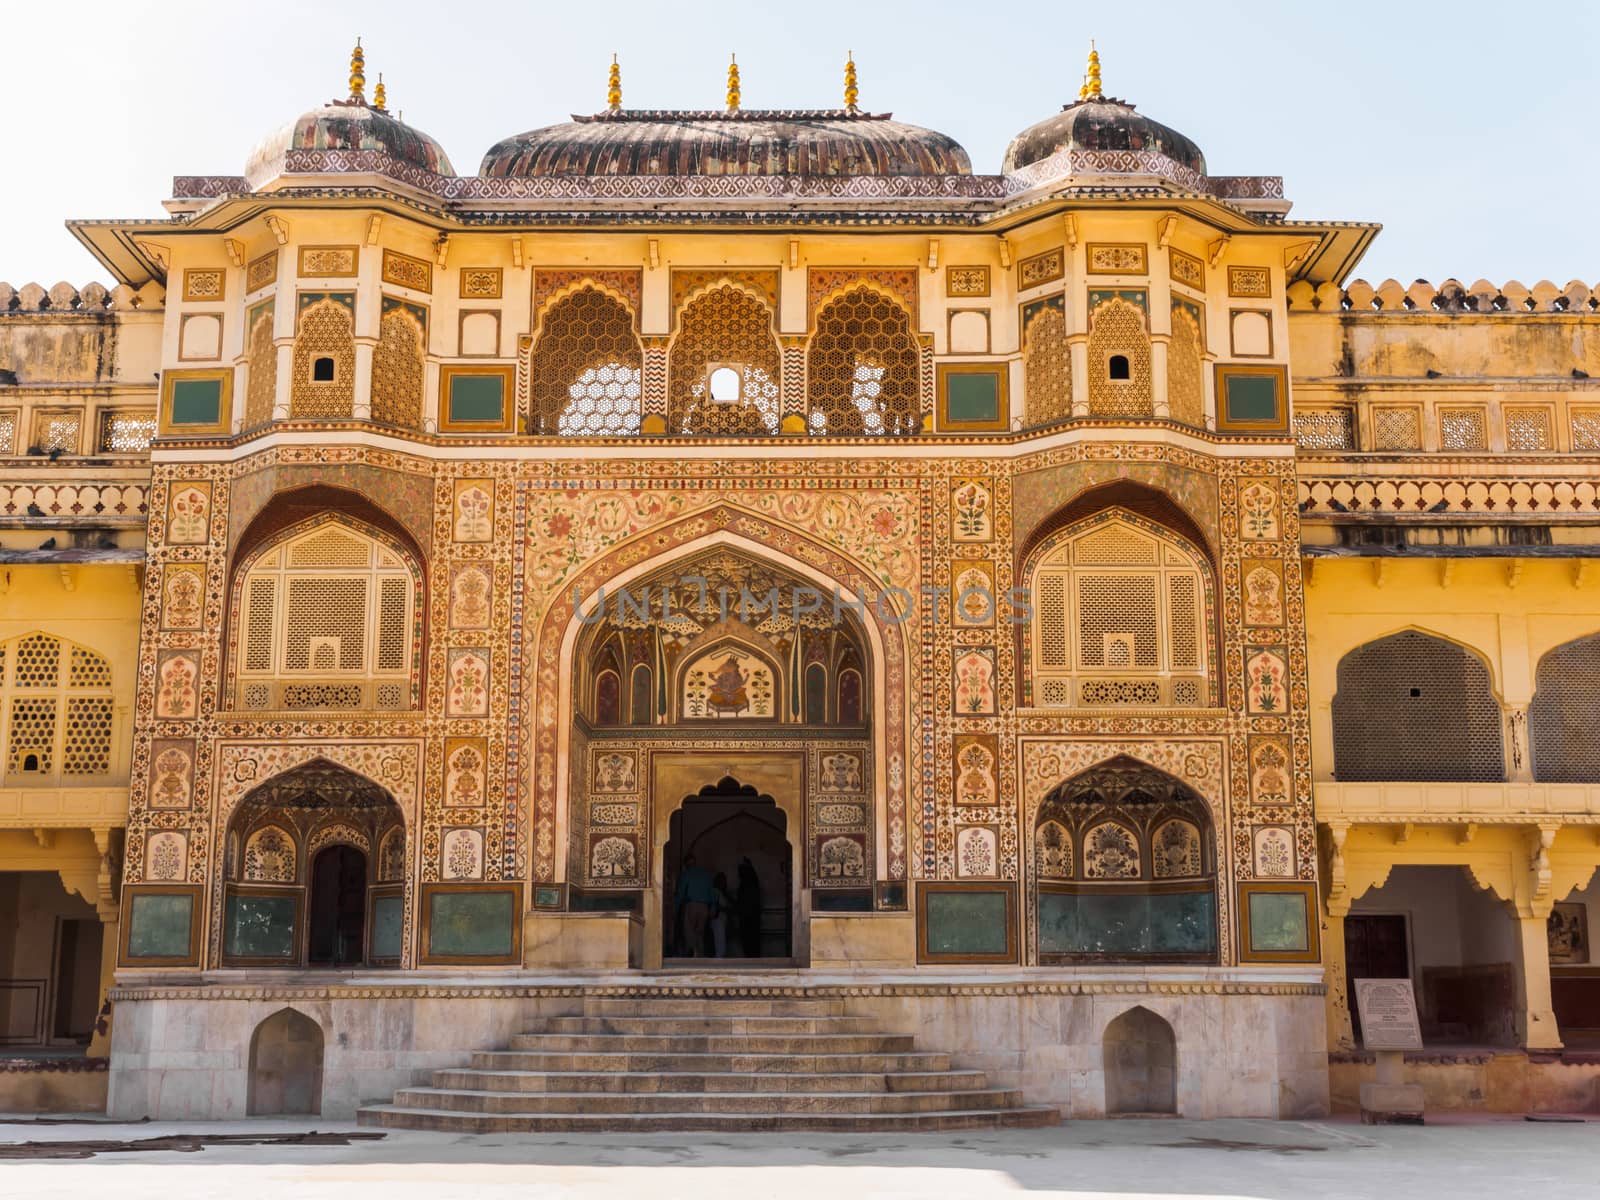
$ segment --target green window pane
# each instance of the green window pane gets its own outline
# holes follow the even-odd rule
[[[1251,951],[1260,952],[1308,952],[1310,948],[1309,918],[1305,895],[1301,893],[1277,893],[1255,892],[1248,896]]]
[[[199,425],[218,425],[221,421],[222,383],[221,379],[181,379],[174,381],[172,392],[171,419],[172,426]]]
[[[129,958],[188,958],[190,951],[190,936],[194,899],[193,894],[134,894],[130,904],[127,950]]]
[[[976,891],[944,892],[929,893],[925,901],[927,950],[930,955],[1004,955],[1008,949],[1007,926],[1007,895],[998,891]]]
[[[372,935],[369,956],[374,959],[397,959],[401,956],[403,936],[403,897],[398,894],[377,896],[373,901]]]
[[[296,955],[295,897],[286,895],[269,896],[233,893],[228,898],[225,926],[224,953],[231,957],[258,958],[272,958],[292,961]]]
[[[999,377],[995,372],[979,373],[952,373],[945,376],[947,420],[952,424],[962,422],[995,422],[999,420]]]
[[[1270,375],[1227,375],[1226,380],[1226,418],[1230,423],[1280,423],[1278,378]]]
[[[504,423],[504,377],[497,375],[458,375],[451,378],[449,405],[449,421],[453,423]]]
[[[515,895],[505,889],[461,892],[437,892],[431,898],[428,937],[429,955],[435,957],[508,957],[514,946]]]

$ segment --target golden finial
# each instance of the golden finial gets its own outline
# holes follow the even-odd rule
[[[350,99],[355,102],[365,103],[364,90],[365,81],[364,68],[364,52],[359,37],[351,54],[349,83],[350,87]]]
[[[616,54],[609,68],[607,99],[609,111],[620,111],[622,99],[620,68]]]
[[[736,61],[736,56],[730,54],[730,64],[727,75],[727,89],[726,98],[728,112],[739,111],[741,99],[739,70]]]
[[[847,63],[845,69],[844,98],[846,110],[853,110],[857,107],[858,99],[858,87],[856,67],[853,61],[853,51],[848,51],[847,56]]]
[[[1080,91],[1079,100],[1103,99],[1099,57],[1093,41],[1091,41],[1091,50],[1088,57],[1088,66],[1086,79]]]
[[[381,112],[386,112],[386,92],[383,80],[383,75],[380,71],[377,84],[374,90],[373,103],[373,108]]]

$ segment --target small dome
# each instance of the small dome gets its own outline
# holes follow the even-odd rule
[[[1135,111],[1133,104],[1096,95],[1065,106],[1061,112],[1025,129],[1012,140],[1005,154],[1002,170],[1007,175],[1064,150],[1156,152],[1202,177],[1206,175],[1205,159],[1197,145],[1181,133]]]
[[[971,174],[968,153],[954,140],[938,132],[852,109],[791,111],[783,110],[682,111],[614,110],[527,132],[498,142],[486,153],[478,174],[489,179],[600,176],[942,176]]]
[[[285,155],[297,151],[377,151],[401,163],[447,177],[455,172],[443,148],[432,138],[386,112],[357,99],[337,101],[304,114],[291,123],[260,141],[251,154],[244,173],[252,188],[280,173]],[[341,169],[325,165],[318,173]],[[353,166],[342,169],[361,170]]]

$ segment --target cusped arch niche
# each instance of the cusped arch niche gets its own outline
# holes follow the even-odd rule
[[[1045,536],[1026,557],[1022,578],[1033,603],[1033,617],[1024,637],[1024,703],[1038,707],[1147,708],[1189,708],[1215,706],[1219,701],[1215,631],[1215,580],[1209,559],[1192,539],[1118,504],[1075,521]]]
[[[1218,846],[1209,804],[1187,784],[1132,757],[1122,754],[1057,785],[1044,798],[1034,816],[1030,841],[1038,958],[1041,963],[1176,962],[1216,963],[1219,955]]]
[[[226,707],[253,710],[413,710],[420,706],[421,662],[422,565],[413,549],[397,537],[340,513],[324,513],[271,535],[239,559],[231,588],[228,678],[224,701]]]
[[[608,592],[599,610],[590,614],[575,656],[574,688],[580,713],[594,727],[682,723],[694,725],[733,721],[846,725],[864,724],[867,679],[864,631],[854,613],[834,606],[832,594],[767,560],[731,549],[716,549],[681,559]]]

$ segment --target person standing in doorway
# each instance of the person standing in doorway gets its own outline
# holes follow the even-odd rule
[[[693,853],[685,857],[676,890],[675,903],[681,914],[685,945],[684,950],[687,957],[704,957],[707,925],[716,897],[712,879],[707,871],[697,865]]]
[[[728,881],[725,872],[718,872],[714,880],[715,899],[710,924],[714,957],[724,959],[727,955],[727,931],[729,916],[733,903],[728,891]]]
[[[749,857],[743,857],[738,868],[738,885],[736,898],[741,946],[745,957],[761,957],[761,921],[762,903],[760,879]]]

